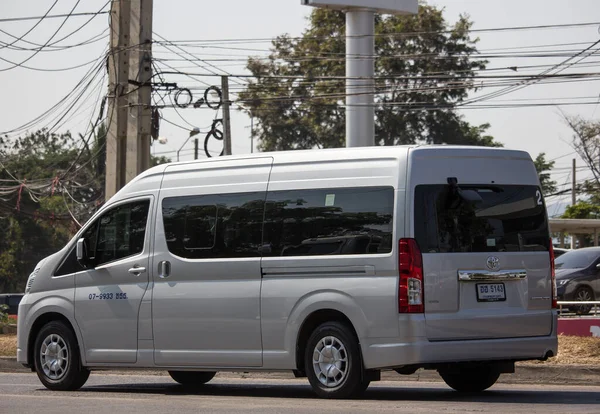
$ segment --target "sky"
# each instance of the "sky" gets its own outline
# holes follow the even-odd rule
[[[231,39],[269,39],[285,33],[298,37],[306,27],[306,18],[312,9],[301,4],[300,0],[221,0],[217,2],[190,0],[155,0],[153,30],[159,35],[171,41],[193,40],[196,47],[185,49],[217,66],[218,70],[199,62],[168,61],[170,65],[187,68],[190,72],[242,74],[246,73],[244,62],[249,55],[265,56],[270,45],[268,41],[234,43]],[[104,51],[107,44],[105,38],[99,38],[97,42],[77,48],[40,52],[24,64],[39,71],[20,67],[9,69],[12,65],[0,59],[0,80],[4,98],[0,102],[0,132],[10,131],[34,119],[60,101],[94,64],[67,71],[50,71],[95,61]],[[553,176],[561,188],[570,188],[569,170],[573,154],[571,133],[556,105],[530,108],[484,109],[466,109],[461,112],[471,124],[491,123],[489,134],[509,148],[525,150],[534,157],[544,151],[549,159],[557,159]],[[596,0],[485,0],[428,0],[429,4],[444,8],[444,16],[449,23],[454,23],[460,14],[468,14],[474,22],[473,29],[580,23],[600,21],[600,2]],[[539,48],[538,51],[562,49],[573,52],[583,49],[600,39],[600,24],[576,28],[490,32],[475,33],[480,39],[478,47],[481,52],[501,53],[503,49],[512,48],[506,54],[514,54],[516,47],[577,43],[570,46]],[[177,112],[166,108],[162,115],[177,126],[162,122],[160,135],[167,139],[167,144],[153,144],[152,152],[175,159],[177,150],[182,148],[181,159],[191,159],[193,146],[191,141],[184,144],[190,129],[197,126],[204,132],[217,114],[210,110],[184,109]],[[501,103],[535,99],[547,104],[569,101],[573,97],[572,102],[600,102],[600,81],[530,86],[490,102]],[[84,134],[98,114],[98,99],[106,93],[105,80],[98,78],[74,107],[77,116],[59,121],[56,128]],[[42,16],[55,1],[51,14],[69,13],[78,0],[27,0],[22,2],[4,1],[0,3],[0,19],[28,16]],[[250,119],[240,111],[232,110],[232,148],[236,154],[251,152]],[[75,34],[57,45],[73,45],[107,32],[108,15],[99,15]],[[45,19],[24,38],[28,41],[45,44],[65,19]],[[539,58],[493,59],[487,67],[499,67],[552,64],[560,62],[566,57]],[[208,85],[219,84],[220,78],[203,76],[194,78],[166,78],[193,88],[194,97]],[[562,106],[564,113],[590,118],[600,118],[600,104]],[[27,32],[37,21],[0,22],[0,29],[17,37]],[[91,16],[70,17],[50,43],[57,40],[85,23]],[[32,55],[31,51],[14,51],[0,45],[0,58],[20,63]],[[74,12],[89,12],[101,10],[107,0],[86,0],[77,5]],[[178,58],[162,46],[155,46],[154,58]],[[231,77],[231,92],[238,91],[247,80]],[[565,72],[600,72],[597,65],[571,69]],[[553,198],[548,204],[570,200],[570,195]],[[14,39],[0,31],[0,41],[11,43]],[[56,125],[56,121],[37,123],[32,127]],[[587,172],[580,170],[577,179],[584,178]],[[219,151],[215,141],[211,146],[212,152]],[[599,58],[589,57],[588,62],[599,62]],[[30,44],[15,43],[23,47],[36,47]]]

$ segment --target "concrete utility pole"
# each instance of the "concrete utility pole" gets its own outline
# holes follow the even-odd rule
[[[126,183],[150,167],[150,152],[152,116],[151,99],[152,88],[150,84],[152,77],[152,28],[153,0],[130,0],[130,40],[132,47],[129,53],[129,78],[130,82],[129,87],[129,103],[128,130],[126,160]]]
[[[341,10],[346,11],[346,147],[374,146],[375,132],[375,110],[374,99],[375,89],[374,72],[375,44],[374,17],[376,13],[405,15],[418,13],[418,0],[301,0],[303,5]]]
[[[150,82],[152,74],[151,64],[152,42],[152,16],[153,0],[121,0],[113,2],[111,12],[111,51],[108,62],[109,80],[109,92],[108,131],[106,147],[106,172],[105,199],[107,200],[137,175],[149,167],[150,163],[151,117],[151,87]]]
[[[575,157],[572,161],[572,205],[573,207],[576,203],[576,182],[577,184],[576,175],[576,161]],[[571,249],[575,249],[576,248],[576,244],[575,240],[576,238],[574,234],[571,234]]]
[[[224,155],[232,155],[231,138],[230,108],[229,93],[229,76],[222,76],[222,97],[223,119],[223,126],[224,132],[223,136],[224,140],[223,142],[224,148]]]
[[[108,57],[109,87],[108,98],[108,129],[106,143],[105,199],[107,200],[125,185],[125,156],[127,129],[127,113],[128,67],[128,60],[129,36],[130,2],[125,0],[112,3],[110,20],[111,32],[110,38],[111,50]]]

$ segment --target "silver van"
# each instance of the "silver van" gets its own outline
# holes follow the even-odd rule
[[[533,161],[527,153],[502,149],[442,146],[402,146],[268,153],[162,165],[142,173],[108,201],[61,251],[41,261],[28,279],[26,293],[19,306],[17,361],[36,371],[43,385],[54,390],[73,390],[82,387],[93,369],[165,369],[177,383],[196,386],[210,381],[218,371],[289,370],[306,378],[320,397],[345,398],[358,395],[386,369],[408,376],[420,368],[437,370],[445,382],[457,391],[482,391],[493,385],[501,373],[514,372],[515,361],[545,359],[557,353],[555,286],[552,249],[545,206]]]

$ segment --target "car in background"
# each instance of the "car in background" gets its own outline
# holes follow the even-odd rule
[[[555,259],[557,292],[559,301],[595,301],[600,295],[600,247],[590,247],[569,251]],[[570,306],[569,309],[580,315],[588,314],[593,306],[591,305],[581,305],[579,306]]]
[[[571,251],[571,249],[562,248],[558,247],[554,247],[554,255],[555,259],[561,256],[566,253]]]
[[[18,309],[19,304],[24,295],[23,293],[11,293],[9,294],[0,294],[0,305],[7,305],[8,309],[7,312],[9,316],[13,315],[17,315]]]

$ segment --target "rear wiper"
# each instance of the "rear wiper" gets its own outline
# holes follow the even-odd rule
[[[474,190],[466,190],[459,188],[458,181],[456,177],[448,177],[447,180],[448,184],[450,187],[452,196],[457,197],[461,199],[470,203],[475,203],[483,201],[482,197]]]

